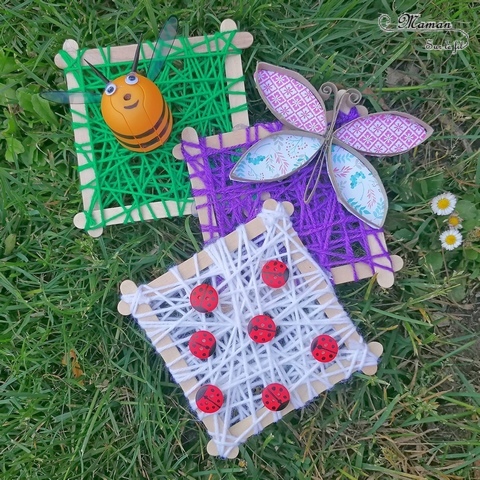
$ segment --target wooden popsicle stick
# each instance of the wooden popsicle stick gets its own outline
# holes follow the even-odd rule
[[[348,264],[332,268],[331,271],[332,277],[335,284],[340,284],[355,281],[355,278],[359,279],[363,279],[372,277],[377,272],[371,268],[369,264],[362,262],[356,262],[353,264]],[[390,258],[393,272],[397,272],[403,268],[403,260],[398,255],[391,255]],[[388,288],[388,283],[380,285],[384,288]],[[384,269],[379,269],[380,271]]]
[[[384,350],[382,345],[378,342],[370,342],[368,345],[369,349],[373,354],[379,358],[382,355]],[[372,366],[367,366],[363,367],[362,372],[366,375],[372,376],[376,373],[378,369],[378,365],[370,365]]]
[[[198,159],[197,166],[198,171],[195,171],[194,167],[188,162],[187,165],[192,189],[204,190],[205,186],[201,177],[197,174],[204,171],[204,159],[199,153],[201,152],[198,135],[194,128],[188,127],[182,131],[182,141],[187,142],[184,147],[190,154]],[[204,195],[200,196],[194,197],[196,207],[196,211],[201,225],[209,225],[210,219],[213,227],[217,226],[216,218],[212,209],[204,205],[208,205],[208,198]],[[218,237],[218,233],[211,236],[209,231],[202,230],[202,236],[205,243],[214,237]],[[210,214],[208,210],[212,210]]]
[[[154,202],[140,207],[128,212],[128,217],[134,221],[158,219],[159,218],[167,218],[173,216],[179,216],[181,211],[186,214],[191,214],[192,205],[195,200],[193,198],[183,204],[183,209],[181,209],[179,203],[175,201]],[[115,207],[104,209],[102,214],[98,209],[91,212],[93,219],[97,222],[103,221],[106,226],[115,225],[125,223],[127,216],[126,212],[133,207],[126,206],[124,207]],[[84,229],[86,224],[85,212],[80,212],[74,218],[74,225],[80,229]],[[87,232],[93,236],[92,231]]]
[[[212,456],[218,456],[219,454],[218,448],[213,439],[212,439],[208,442],[207,447],[207,452]],[[231,459],[233,459],[237,457],[239,453],[239,448],[235,445],[230,451],[226,458]]]
[[[122,300],[118,303],[117,307],[117,311],[122,315],[126,316],[131,314],[132,313],[130,309],[130,304]]]
[[[206,38],[211,40],[206,44],[204,35],[196,37],[191,37],[186,40],[193,46],[194,53],[205,53],[219,49],[223,49],[226,43],[221,39],[214,40],[212,35]],[[130,44],[132,45],[115,46],[109,47],[109,57],[111,63],[131,61],[133,58],[138,44]],[[104,57],[101,52],[103,49],[96,48],[92,49],[87,49],[82,56],[82,65],[86,66],[85,58],[93,65],[100,65],[104,64]],[[238,49],[245,49],[251,46],[253,42],[253,36],[248,32],[237,32],[233,38],[231,44]],[[148,59],[152,57],[153,51],[149,44],[143,42],[142,46],[143,58]],[[56,55],[54,60],[56,65],[62,69],[66,68],[67,64],[60,55]],[[172,43],[172,48],[182,48],[181,40],[177,39]],[[65,42],[72,42],[77,43],[73,40],[69,39]],[[71,49],[65,48],[64,42],[64,50],[69,51]]]
[[[123,295],[134,294],[137,290],[137,286],[132,280],[126,280],[121,283],[120,287],[120,291]],[[132,314],[130,304],[122,300],[117,304],[117,311],[124,316]]]
[[[254,138],[255,129],[258,128],[259,139],[265,138],[271,134],[267,129],[261,126],[256,127],[249,127],[245,129],[241,129],[226,133],[221,135],[221,142],[219,134],[205,137],[207,147],[219,149],[220,147],[227,148],[236,146],[240,144],[244,144],[249,138]],[[184,160],[184,158],[181,149],[181,144],[177,144],[173,150],[173,154],[176,159]]]
[[[392,271],[393,267],[391,259],[383,256],[376,259],[376,261],[379,265],[383,265],[387,268],[383,268],[375,266],[374,269],[377,276],[377,283],[384,288],[390,288],[394,282],[394,275]],[[384,254],[382,249],[387,250],[384,233],[383,232],[377,235],[379,236],[371,235],[366,236],[369,247],[371,256]],[[381,246],[378,244],[380,240]]]
[[[232,93],[229,94],[229,100],[230,108],[234,109],[247,104],[247,100],[245,90],[245,85],[243,80],[239,80],[239,81],[230,85],[229,89]],[[225,62],[225,73],[227,81],[230,79],[241,78],[243,77],[243,70],[241,60],[241,55],[237,54],[230,55],[227,55]],[[249,125],[248,109],[232,113],[232,128],[242,125],[245,127]],[[223,21],[220,27],[220,32],[225,32],[232,31],[237,29],[236,23],[231,18]]]
[[[79,168],[79,177],[81,185],[88,185],[94,183],[96,179],[95,171],[92,167],[88,168],[80,168],[86,165],[92,163],[93,147],[86,121],[87,111],[85,104],[70,104],[72,116],[72,122],[86,125],[83,127],[78,127],[74,129],[74,136],[76,144],[83,145],[82,150],[77,150],[77,161]],[[91,188],[85,188],[81,190],[83,206],[86,211],[95,210],[99,210],[99,203],[95,202],[92,209],[94,190]],[[69,54],[75,59],[78,54],[78,44],[73,40],[66,40],[63,45],[64,49],[68,49]],[[66,74],[66,79],[68,90],[79,88],[79,84],[75,76],[71,71]],[[103,228],[90,229],[88,232],[92,237],[99,237],[103,232]]]

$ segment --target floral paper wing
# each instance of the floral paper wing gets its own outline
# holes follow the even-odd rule
[[[349,211],[358,218],[374,228],[380,228],[385,220],[388,208],[388,199],[383,184],[376,171],[366,158],[348,146],[334,140],[330,160],[327,165],[330,178],[340,203]]]
[[[260,183],[280,180],[289,176],[308,163],[324,142],[320,136],[284,131],[273,134],[259,141],[244,153],[230,173],[230,179],[242,182],[255,182]]]
[[[326,133],[327,126],[325,105],[320,95],[304,77],[293,71],[265,63],[259,62],[254,76],[260,95],[272,113],[284,124],[297,129],[322,135]]]
[[[392,156],[409,151],[423,142],[432,134],[433,130],[430,126],[415,117],[405,113],[397,112],[382,112],[360,117],[340,127],[335,133],[335,137],[363,154],[378,156]]]

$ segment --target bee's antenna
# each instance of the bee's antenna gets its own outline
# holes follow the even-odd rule
[[[137,71],[140,53],[142,42],[142,36],[140,36],[139,42],[136,49],[133,62],[131,71],[134,72],[136,72]]]
[[[85,61],[92,69],[97,76],[106,84],[110,83],[110,82],[107,77],[104,76],[96,67],[86,60]]]

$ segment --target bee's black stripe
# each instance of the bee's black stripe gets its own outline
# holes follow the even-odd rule
[[[136,138],[138,139],[146,137],[154,133],[159,127],[163,121],[165,117],[165,115],[170,113],[170,111],[166,105],[165,99],[162,96],[162,113],[152,129],[150,129],[143,133],[135,136],[121,134],[112,129],[115,136],[131,140]]]
[[[124,147],[131,148],[147,148],[150,146],[154,145],[154,144],[159,142],[159,138],[158,137],[154,137],[154,138],[147,142],[142,144],[130,144],[126,143],[119,139],[118,140]]]
[[[157,142],[161,141],[162,138],[168,130],[170,126],[170,120],[171,114],[169,110],[168,112],[168,120],[166,125],[163,130],[152,139],[149,141],[145,143],[132,144],[124,142],[122,139],[118,138],[117,139],[122,145],[128,148],[147,148],[151,146]]]
[[[172,119],[171,117],[172,115],[170,109],[168,109],[167,116],[167,121],[164,127],[161,132],[156,135],[161,138],[162,137],[164,136],[170,127],[171,119]]]

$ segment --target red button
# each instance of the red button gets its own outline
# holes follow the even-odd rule
[[[196,396],[196,402],[197,406],[202,412],[207,413],[214,413],[218,411],[222,406],[224,402],[224,397],[222,392],[216,385],[208,384],[203,386],[197,391]]]
[[[211,356],[214,352],[216,347],[216,340],[213,334],[206,330],[202,330],[194,333],[191,337],[188,344],[191,353],[197,358],[204,360]]]
[[[267,285],[273,288],[279,288],[285,285],[289,277],[289,272],[288,268],[286,264],[278,260],[271,260],[266,262],[262,268],[261,275],[263,281]]]
[[[272,411],[278,411],[282,410],[287,407],[290,400],[290,396],[289,392],[287,388],[281,384],[277,383],[272,383],[265,387],[262,392],[262,399],[264,406],[268,409]]]
[[[191,291],[190,298],[190,302],[192,307],[196,310],[201,313],[208,313],[213,311],[217,307],[219,298],[216,290],[211,285],[205,284],[200,284]]]
[[[320,362],[325,363],[332,361],[337,356],[339,348],[337,343],[335,339],[328,335],[318,335],[312,342],[311,346],[311,350],[312,354],[316,360]]]
[[[256,343],[265,343],[271,341],[275,337],[276,333],[276,325],[272,318],[267,315],[261,314],[263,315],[258,315],[252,318],[248,325],[248,333],[251,339]]]

